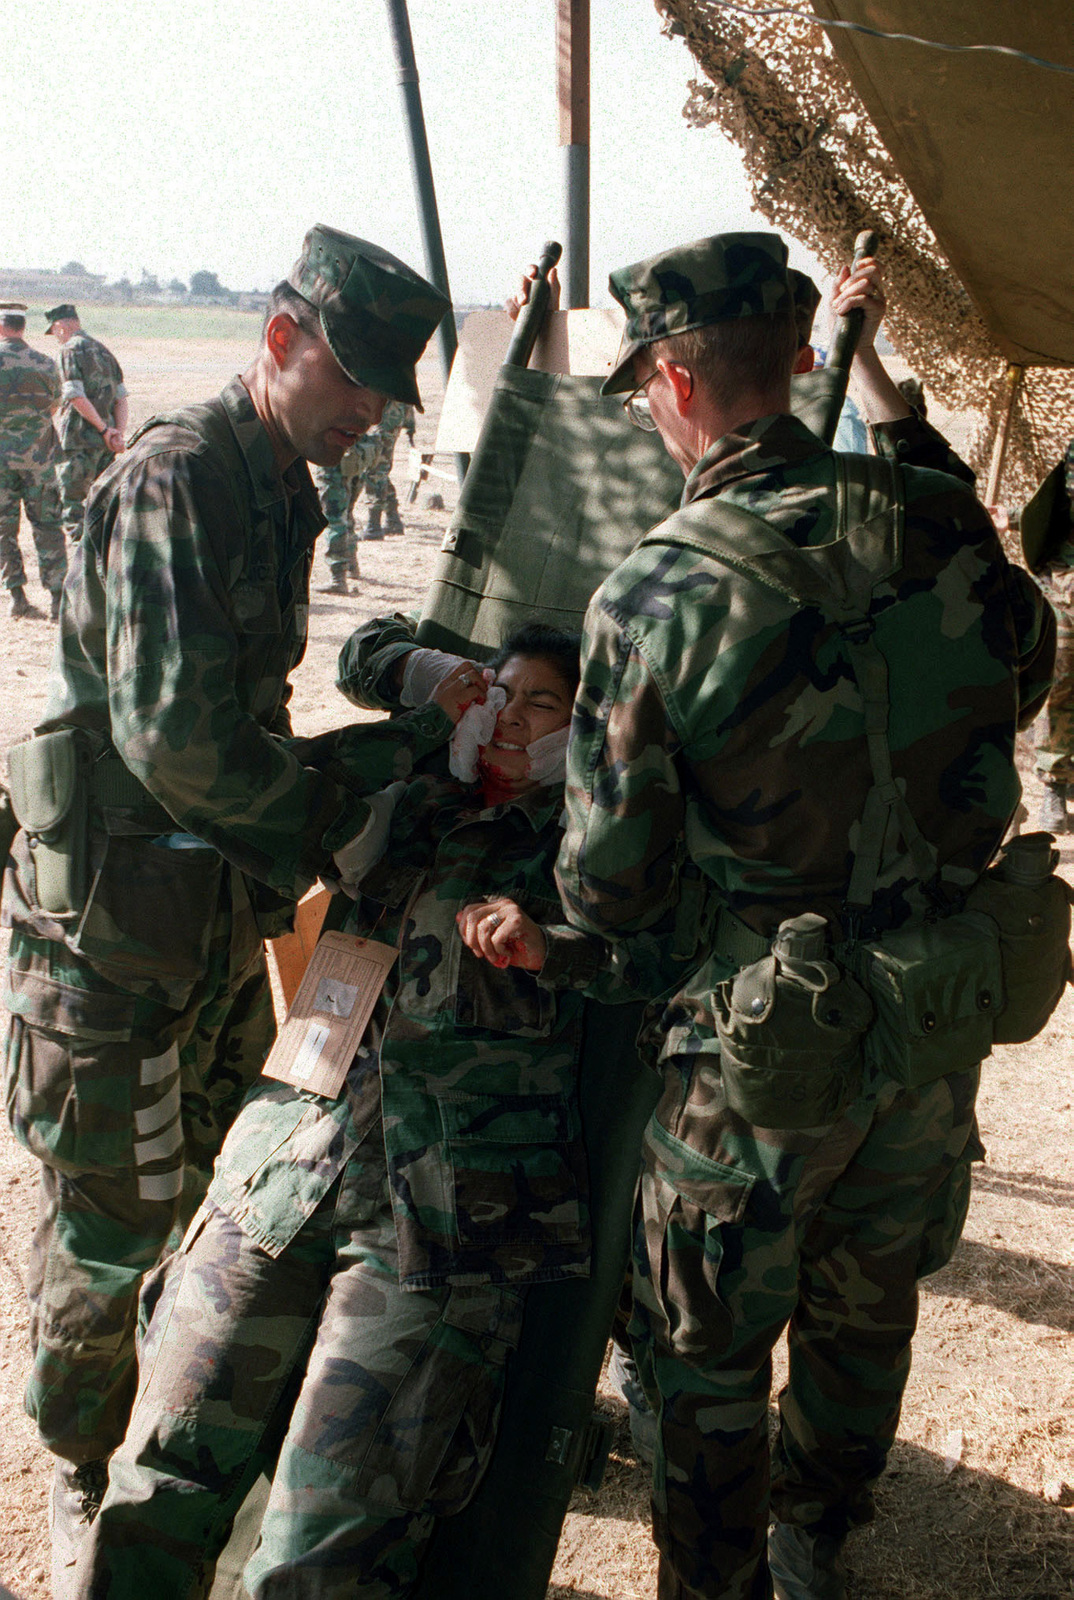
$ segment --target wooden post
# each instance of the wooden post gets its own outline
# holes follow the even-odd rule
[[[1024,366],[1012,363],[1006,368],[1005,379],[1008,389],[1007,401],[998,423],[994,438],[988,473],[984,502],[989,507],[997,503],[1011,420],[1015,403],[1025,370]]]
[[[559,142],[565,153],[564,181],[566,250],[564,255],[566,308],[586,307],[589,302],[590,61],[590,0],[557,0],[557,80],[559,119]]]

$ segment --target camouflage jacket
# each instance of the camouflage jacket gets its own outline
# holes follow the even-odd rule
[[[675,905],[687,861],[706,876],[716,901],[767,938],[784,918],[816,910],[840,930],[858,820],[872,780],[860,695],[844,642],[819,610],[778,597],[721,562],[659,542],[638,548],[597,591],[585,620],[582,680],[574,714],[567,780],[568,829],[556,876],[572,923],[613,937],[657,927]],[[1013,760],[1015,730],[1031,721],[1047,694],[1054,649],[1054,623],[1031,579],[1008,563],[984,509],[960,484],[935,472],[905,467],[906,516],[901,569],[872,595],[874,639],[889,663],[892,765],[914,818],[939,859],[937,894],[953,901],[981,874],[1002,838],[1020,793]],[[716,528],[725,496],[801,547],[827,541],[833,529],[835,456],[793,418],[775,415],[717,441],[687,479],[683,503],[709,507]],[[734,969],[713,959],[688,983],[669,1015],[666,1052],[716,1048],[707,992]],[[873,906],[875,927],[897,926],[932,905],[896,844],[886,853]]]
[[[399,660],[417,647],[416,632],[419,612],[395,613],[373,618],[350,635],[342,647],[338,661],[336,686],[349,701],[363,708],[395,710],[399,707],[398,695],[391,681],[391,671]]]
[[[98,430],[75,410],[69,401],[82,395],[91,401],[102,418],[110,425],[114,423],[116,400],[127,393],[120,364],[105,346],[83,331],[77,331],[61,346],[59,363],[64,403],[58,425],[60,445],[66,451],[100,450],[102,443]]]
[[[216,401],[147,423],[91,490],[82,537],[73,550],[71,601],[64,614],[46,714],[39,733],[74,724],[90,733],[98,759],[117,755],[179,828],[207,842],[249,877],[293,901],[330,866],[331,852],[359,832],[369,812],[359,793],[410,773],[412,757],[439,746],[450,733],[450,721],[437,706],[425,707],[417,717],[372,730],[362,726],[313,741],[291,740],[289,675],[304,656],[312,548],[324,520],[305,465],[297,462],[280,479],[265,432],[244,386],[236,378]]]
[[[901,464],[927,468],[953,476],[975,491],[976,477],[972,470],[956,453],[942,434],[915,410],[909,417],[870,425],[869,435],[875,453]]]
[[[55,435],[49,417],[60,400],[60,381],[56,366],[51,358],[31,348],[23,338],[0,338],[0,467],[21,470],[48,465],[54,457]]]
[[[409,1289],[444,1283],[531,1282],[585,1274],[589,1250],[586,1175],[575,1090],[584,986],[604,1000],[634,999],[630,971],[605,972],[611,947],[564,925],[552,871],[561,836],[562,790],[544,786],[507,805],[480,811],[479,791],[429,776],[411,783],[395,811],[387,855],[367,875],[342,927],[401,948],[355,1063],[379,1053],[385,1152],[399,1245],[399,1277]],[[219,1159],[209,1197],[272,1255],[285,1248],[342,1170],[369,1122],[355,1070],[335,1103],[266,1079],[248,1098]],[[517,968],[497,969],[470,954],[459,937],[454,916],[464,905],[492,894],[509,894],[545,927],[549,953],[539,977]]]

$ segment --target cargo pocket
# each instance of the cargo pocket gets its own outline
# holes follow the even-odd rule
[[[356,1485],[359,1495],[379,1505],[441,1516],[455,1514],[466,1506],[480,1482],[492,1453],[499,1421],[507,1360],[520,1337],[524,1297],[521,1292],[491,1288],[449,1289],[442,1312],[390,1400],[360,1468]]]
[[[9,970],[11,1017],[6,1040],[4,1066],[6,1108],[12,1131],[21,1144],[40,1160],[61,1172],[112,1171],[129,1166],[132,1160],[133,1086],[142,1052],[130,1043],[133,1026],[133,1001],[127,996],[98,995],[51,982],[39,974]]]
[[[652,1275],[643,1297],[651,1297],[657,1314],[657,1338],[669,1353],[690,1365],[713,1359],[732,1341],[735,1318],[725,1293],[724,1272],[728,1247],[733,1245],[733,1260],[740,1259],[743,1227],[755,1177],[699,1155],[654,1122],[647,1136],[657,1144],[663,1159],[658,1171],[642,1183],[642,1215]]]
[[[922,1232],[916,1275],[920,1279],[937,1272],[949,1262],[959,1241],[966,1221],[972,1188],[972,1166],[985,1158],[985,1151],[975,1126],[962,1153],[947,1176],[927,1203],[925,1223]]]

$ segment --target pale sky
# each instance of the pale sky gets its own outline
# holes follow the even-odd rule
[[[320,220],[379,242],[423,271],[423,253],[386,7],[381,0],[324,0],[310,8],[279,0],[10,0],[0,76],[0,122],[9,196],[0,219],[0,260],[5,266],[58,268],[73,258],[111,279],[153,272],[164,282],[206,267],[228,287],[267,289],[287,272],[309,224]],[[562,153],[556,132],[554,0],[410,0],[410,15],[452,293],[457,303],[499,302],[545,238],[562,236]],[[727,229],[763,226],[749,211],[747,187],[734,148],[711,130],[689,131],[681,115],[694,65],[682,42],[663,38],[653,0],[592,0],[591,304],[607,304],[607,271],[672,244]],[[792,263],[810,269],[810,257],[792,243]]]

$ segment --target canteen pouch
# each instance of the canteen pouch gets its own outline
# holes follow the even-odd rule
[[[974,1067],[990,1053],[1004,996],[999,941],[994,921],[978,911],[966,911],[883,934],[877,940],[854,946],[853,962],[875,1006],[876,1017],[865,1041],[866,1062],[909,1089],[923,1086],[941,1076]]]
[[[817,1127],[835,1120],[861,1081],[862,1041],[874,1011],[861,985],[826,956],[826,920],[810,912],[781,924],[769,955],[747,966],[717,987],[713,996],[722,1080],[729,1107],[756,1127],[791,1128]]]
[[[985,872],[967,898],[967,908],[988,915],[997,925],[1005,1002],[995,1021],[994,1038],[997,1043],[1019,1043],[1034,1038],[1044,1027],[1058,1005],[1071,975],[1071,889],[1053,870],[1059,859],[1050,833],[1032,833],[1015,837],[1006,844],[995,866]]]
[[[9,776],[12,806],[25,835],[33,870],[33,893],[40,909],[60,918],[79,914],[85,902],[88,884],[89,802],[92,749],[83,730],[68,728],[32,738],[14,746],[9,753]]]

